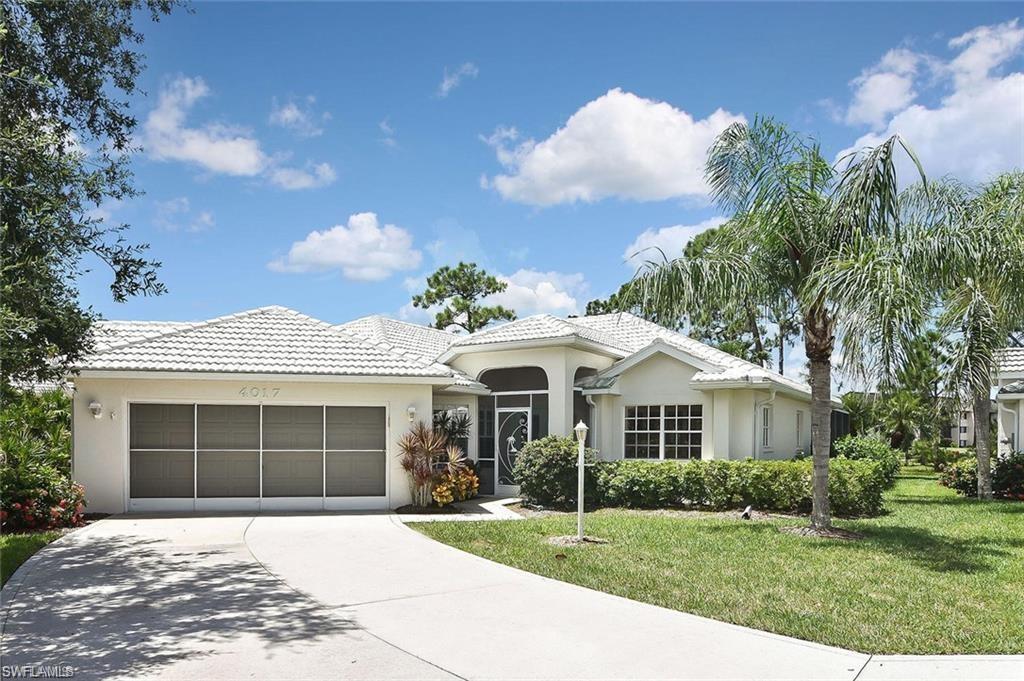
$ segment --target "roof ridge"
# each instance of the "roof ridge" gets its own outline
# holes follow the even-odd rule
[[[399,348],[385,340],[378,341],[365,337],[354,332],[340,327],[345,325],[331,325],[323,322],[329,330],[335,333],[341,334],[357,342],[390,352],[406,359],[410,359],[419,365],[425,368],[430,368],[441,367],[452,376],[452,368],[442,363],[435,361],[426,361],[421,357]],[[372,317],[380,317],[380,315],[369,315]],[[301,313],[294,313],[304,317]]]

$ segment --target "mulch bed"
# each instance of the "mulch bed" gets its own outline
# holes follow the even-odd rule
[[[568,535],[564,536],[548,537],[548,543],[558,546],[577,546],[591,544],[598,545],[602,545],[610,543],[607,539],[589,536],[584,536],[581,542],[576,535]]]
[[[421,514],[425,515],[442,514],[461,514],[462,510],[451,505],[440,507],[422,507],[409,504],[398,508],[394,512],[401,514],[405,514],[416,515]]]
[[[825,529],[800,525],[802,526],[788,526],[780,527],[778,531],[799,536],[847,540],[859,540],[864,538],[863,534],[835,527]]]

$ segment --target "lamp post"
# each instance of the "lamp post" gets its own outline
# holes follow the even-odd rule
[[[578,441],[578,480],[577,503],[578,510],[577,529],[577,541],[582,542],[584,538],[584,478],[585,462],[584,457],[586,436],[588,431],[587,426],[582,420],[573,428]]]

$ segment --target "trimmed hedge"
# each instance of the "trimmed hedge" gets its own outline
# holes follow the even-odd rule
[[[797,513],[809,512],[812,500],[811,487],[812,461],[774,461],[754,460],[732,461],[699,460],[687,462],[655,462],[622,460],[599,463],[597,476],[598,497],[603,505],[637,508],[685,507],[722,510],[752,506],[758,510]],[[882,466],[874,461],[836,458],[830,464],[829,495],[833,514],[841,516],[866,516],[881,513],[887,478]]]
[[[568,437],[547,436],[526,443],[517,457],[513,469],[513,474],[520,487],[520,496],[530,503],[550,508],[566,508],[576,503],[578,480],[578,443]],[[594,469],[595,451],[587,448],[585,454],[585,503],[592,503],[596,500],[594,496],[595,488]]]
[[[758,510],[797,513],[809,512],[811,505],[812,461],[748,460],[739,461],[699,460],[686,462],[626,460],[601,461],[588,465],[585,482],[587,504],[636,508],[684,507],[717,510],[741,508],[749,504]],[[514,472],[520,484],[521,496],[529,503],[552,507],[568,507],[575,503],[577,482],[576,445],[571,439],[551,436],[526,444],[517,459]],[[862,516],[879,514],[882,509],[882,496],[887,484],[887,472],[883,465],[871,459],[850,459],[839,457],[830,462],[829,495],[833,513],[840,516]],[[588,462],[592,460],[593,452],[587,451]]]
[[[853,460],[872,460],[879,464],[885,477],[886,487],[890,488],[894,485],[902,465],[902,456],[900,452],[894,449],[878,435],[861,435],[857,436],[847,436],[837,441],[833,446],[833,450],[837,456]]]

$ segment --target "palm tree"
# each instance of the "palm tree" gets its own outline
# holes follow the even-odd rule
[[[841,396],[841,401],[850,419],[851,435],[864,435],[874,430],[877,425],[876,409],[873,397],[863,392],[847,392]]]
[[[909,390],[898,390],[887,397],[882,404],[883,423],[889,435],[890,446],[895,449],[901,449],[906,452],[913,440],[920,436],[921,430],[921,425],[925,418],[926,409],[920,397]]]
[[[934,260],[936,280],[942,290],[943,308],[938,320],[939,329],[949,337],[947,389],[965,403],[971,403],[975,422],[975,446],[978,464],[978,497],[991,499],[991,455],[989,441],[992,380],[998,366],[999,350],[1010,343],[1014,330],[1024,327],[1024,172],[1014,170],[977,187],[971,187],[953,180],[945,180],[931,187],[926,197],[918,190],[909,191],[906,201],[916,220],[924,224],[931,241],[944,245],[942,257]]]
[[[721,227],[711,246],[698,256],[648,262],[631,283],[642,308],[665,320],[679,317],[697,304],[721,308],[736,300],[789,300],[799,308],[799,325],[810,367],[813,480],[811,527],[822,532],[832,526],[828,498],[828,472],[831,441],[831,389],[832,357],[838,335],[843,340],[844,360],[850,367],[868,367],[870,358],[880,367],[892,367],[906,336],[916,331],[922,316],[920,304],[904,310],[899,291],[911,282],[901,279],[906,270],[896,263],[866,272],[858,271],[856,260],[889,250],[887,243],[900,238],[899,190],[895,166],[898,149],[904,149],[924,178],[919,164],[910,149],[896,136],[850,157],[835,166],[824,158],[818,144],[767,118],[758,118],[750,125],[734,124],[721,133],[709,151],[705,175],[716,203],[733,214],[731,220]],[[864,350],[864,341],[879,341],[882,351],[871,355]],[[852,309],[837,303],[837,298],[850,299],[855,292],[860,297]]]

